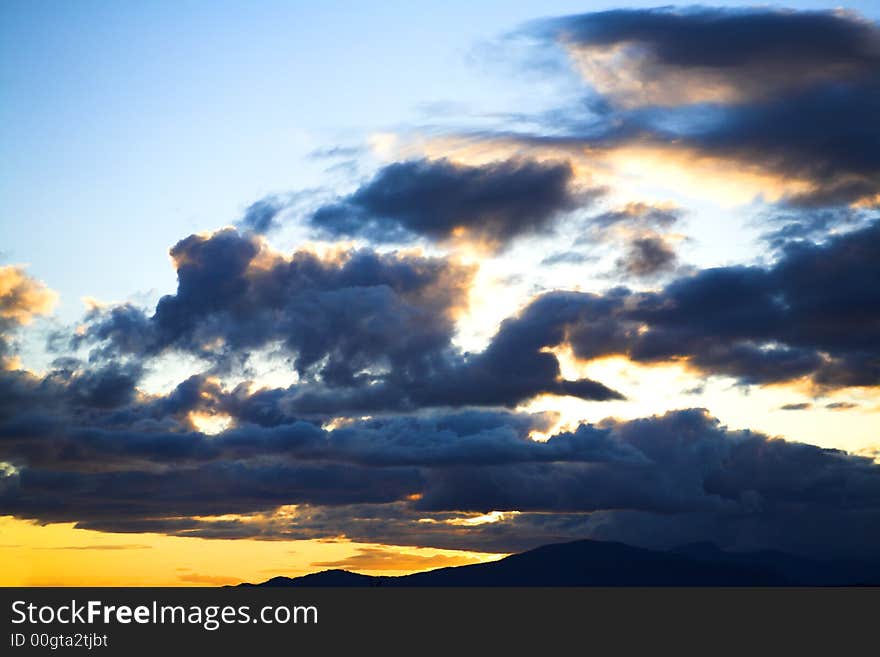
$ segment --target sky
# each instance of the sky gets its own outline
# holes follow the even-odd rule
[[[823,557],[875,555],[880,541],[880,437],[878,431],[880,368],[880,149],[880,12],[874,3],[654,7],[651,3],[519,2],[442,3],[150,2],[123,4],[3,2],[0,15],[0,549],[0,584],[227,584],[338,567],[385,575],[481,561],[551,542],[589,537],[663,549],[703,539],[735,551],[770,548]]]

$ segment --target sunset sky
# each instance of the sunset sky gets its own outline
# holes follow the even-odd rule
[[[188,2],[4,2],[0,16],[0,585],[217,585],[338,568],[388,575],[481,561],[553,542],[589,537],[660,549],[705,540],[731,550],[779,549],[815,557],[865,557],[880,552],[880,14],[875,2],[754,7],[740,3],[681,8],[549,1],[424,3]]]

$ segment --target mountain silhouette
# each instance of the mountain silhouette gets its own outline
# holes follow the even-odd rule
[[[773,551],[741,553],[724,551],[713,544],[697,543],[666,551],[651,550],[614,542],[580,540],[572,542],[547,545],[492,562],[444,568],[397,577],[364,575],[341,570],[328,570],[296,578],[276,577],[260,584],[241,584],[245,586],[275,587],[452,586],[465,587],[536,586],[851,586],[880,584],[880,563],[820,561]]]

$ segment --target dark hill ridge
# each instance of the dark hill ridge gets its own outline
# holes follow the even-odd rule
[[[829,586],[880,585],[880,563],[818,561],[771,551],[744,553],[725,552],[711,544],[694,544],[668,551],[657,551],[611,542],[581,540],[572,542],[548,545],[492,562],[444,568],[398,577],[367,576],[342,570],[329,570],[296,578],[276,577],[260,584],[245,584],[241,586],[301,587],[400,586],[481,586],[485,587],[508,586],[795,586],[808,585]]]
[[[376,581],[380,578],[337,569],[318,572],[292,579],[287,577],[279,576],[256,585],[244,584],[241,586],[281,587],[294,586],[348,587],[356,587],[376,585]]]

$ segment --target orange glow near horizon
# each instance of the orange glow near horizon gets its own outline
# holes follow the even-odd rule
[[[350,542],[344,539],[324,540],[297,540],[211,539],[169,536],[151,533],[130,534],[110,533],[75,528],[73,523],[40,524],[5,516],[0,518],[0,586],[214,586],[263,581],[279,575],[294,577],[334,567],[345,568],[366,574],[399,575],[445,566],[488,561],[504,556],[499,554]]]

